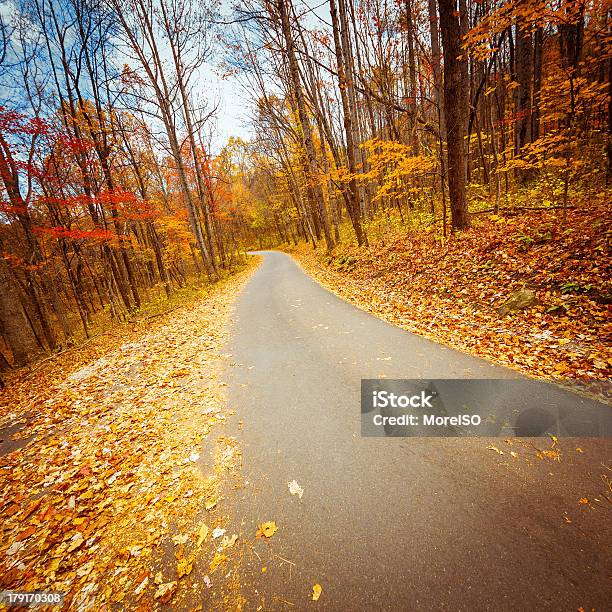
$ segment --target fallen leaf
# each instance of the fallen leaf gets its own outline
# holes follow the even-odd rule
[[[177,573],[179,579],[186,575],[189,575],[192,571],[194,558],[191,556],[180,560],[177,564]]]
[[[579,504],[584,505],[590,504],[588,499],[583,497],[579,499]]]
[[[146,587],[149,581],[149,577],[147,575],[142,581],[139,585],[134,591],[134,595],[139,595]]]
[[[72,552],[79,548],[83,543],[84,542],[84,538],[82,534],[81,533],[77,533],[77,534],[71,538],[71,543],[68,548],[68,552]]]
[[[555,449],[553,450],[544,450],[538,453],[538,457],[541,459],[545,457],[552,460],[559,462],[560,462],[560,456],[561,454],[559,450]]]
[[[160,600],[160,603],[167,603],[171,600],[173,596],[176,591],[178,584],[176,580],[171,582],[165,583],[160,584],[155,593],[154,598]]]
[[[235,534],[234,533],[231,537],[225,536],[222,541],[221,544],[222,548],[224,549],[228,548],[233,547],[238,538],[239,537]]]
[[[228,560],[227,556],[218,552],[217,552],[209,566],[209,570],[211,574],[215,569],[221,564]]]
[[[288,485],[289,491],[291,495],[296,495],[301,499],[303,495],[304,491],[299,485],[296,480],[294,480],[288,483]]]
[[[320,597],[322,592],[322,588],[320,584],[314,584],[313,587],[312,600],[317,602]]]
[[[200,547],[205,540],[209,532],[209,528],[206,524],[202,524],[199,529],[198,534],[198,536],[196,544],[197,547]]]
[[[222,536],[226,533],[226,530],[218,527],[217,527],[212,531],[212,535],[213,539],[216,539]]]
[[[496,452],[500,455],[502,455],[505,453],[494,445],[490,445],[486,448],[489,450],[492,450]]]
[[[188,541],[189,537],[187,534],[180,534],[175,536],[174,537],[173,535],[172,540],[175,545],[180,545],[184,544]]]
[[[80,577],[82,577],[86,576],[90,574],[94,567],[94,563],[95,562],[91,561],[82,566],[76,571],[76,575]]]
[[[20,533],[14,540],[18,542],[22,541],[26,539],[35,533],[36,529],[32,526],[30,526]]]
[[[278,529],[276,525],[275,521],[268,521],[260,524],[258,529],[256,533],[256,537],[263,537],[270,538]]]

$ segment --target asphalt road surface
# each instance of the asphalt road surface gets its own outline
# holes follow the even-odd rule
[[[244,486],[228,494],[233,529],[252,538],[258,523],[274,519],[279,529],[269,540],[259,540],[244,554],[241,585],[249,609],[306,609],[315,605],[326,610],[540,610],[610,609],[610,506],[602,476],[610,473],[610,439],[560,438],[561,462],[536,458],[536,448],[550,448],[551,439],[529,438],[509,446],[500,438],[361,437],[360,382],[362,378],[517,378],[516,373],[400,330],[346,303],[305,275],[287,254],[263,251],[264,261],[239,296],[230,351],[234,362],[229,375],[230,405],[241,424],[235,431],[242,446]],[[304,490],[303,499],[290,495],[287,483],[295,479]],[[324,590],[317,604],[309,599],[315,582]],[[504,451],[504,456],[486,448],[492,443]]]

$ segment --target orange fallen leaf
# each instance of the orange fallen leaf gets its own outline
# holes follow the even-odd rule
[[[35,533],[36,529],[32,526],[30,526],[19,534],[15,539],[15,541],[19,542],[26,539]]]

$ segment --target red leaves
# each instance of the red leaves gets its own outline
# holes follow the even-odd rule
[[[49,134],[52,130],[52,126],[40,117],[30,118],[14,110],[7,109],[4,107],[0,106],[0,133],[9,134],[19,134],[36,135]]]
[[[87,153],[93,149],[95,145],[91,140],[80,139],[70,135],[64,134],[60,134],[57,139],[57,144],[67,151],[69,154],[76,155],[81,155]]]
[[[21,206],[13,205],[8,202],[4,201],[0,201],[0,211],[6,214],[15,215],[23,214],[27,212],[27,206]]]
[[[35,232],[39,234],[46,234],[58,239],[62,238],[70,240],[89,240],[108,241],[113,238],[113,234],[111,231],[98,228],[87,230],[73,229],[59,226],[46,228],[44,227],[39,227],[35,228]]]

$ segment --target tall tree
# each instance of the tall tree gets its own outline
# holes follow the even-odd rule
[[[444,86],[444,108],[447,149],[447,169],[452,229],[457,230],[467,229],[470,225],[466,194],[466,162],[464,149],[467,109],[465,105],[465,89],[468,85],[465,81],[463,67],[467,61],[461,46],[461,32],[458,9],[455,0],[438,0],[440,19],[440,26],[444,55]]]

